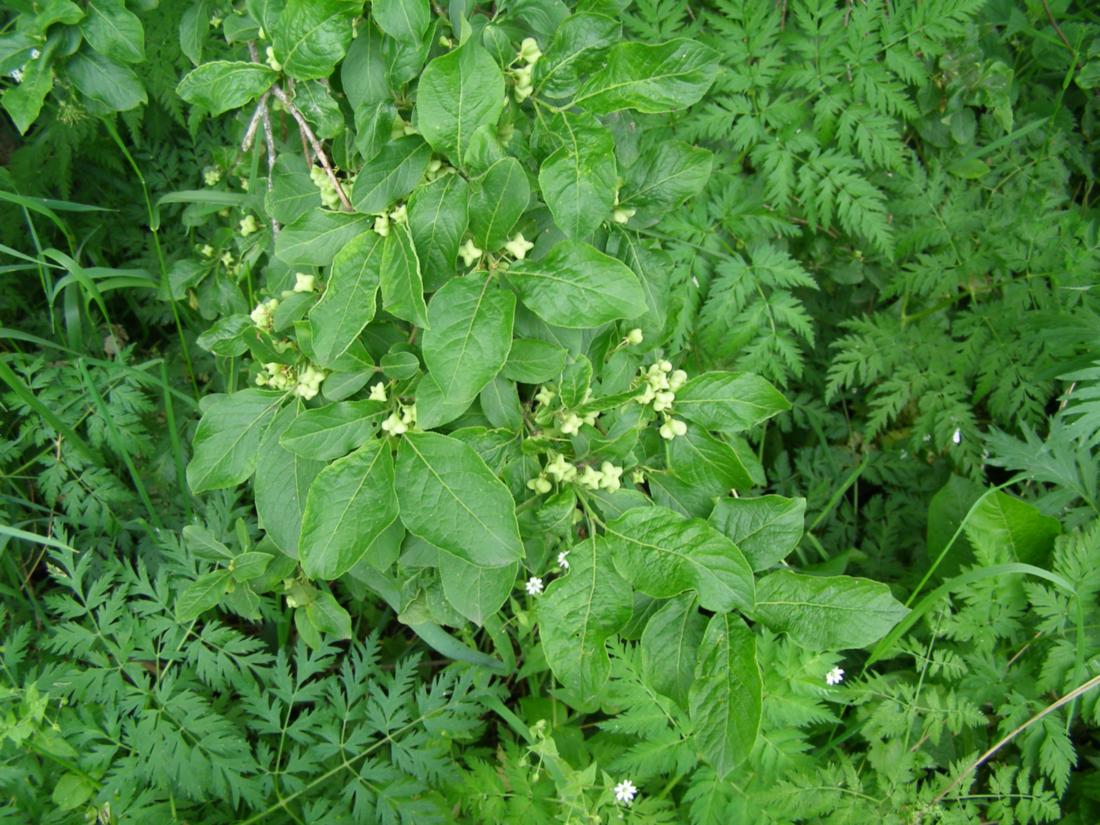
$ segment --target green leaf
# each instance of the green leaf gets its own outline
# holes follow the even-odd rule
[[[477,565],[441,550],[439,554],[439,571],[445,595],[448,601],[463,616],[480,627],[486,619],[500,610],[507,600],[513,589],[519,569],[518,562],[501,566],[488,567]]]
[[[671,510],[656,506],[635,508],[607,524],[605,538],[618,572],[638,590],[654,598],[669,598],[693,589],[698,593],[701,606],[711,611],[751,610],[755,600],[752,570],[736,545],[704,521],[685,517]]]
[[[123,0],[93,0],[87,4],[86,15],[81,23],[80,29],[84,38],[94,50],[109,59],[124,63],[139,63],[145,61],[144,34],[142,24],[136,15],[126,9]]]
[[[1057,519],[1043,514],[1032,505],[1005,493],[998,491],[984,497],[971,513],[964,526],[965,533],[983,563],[988,564],[1016,561],[1043,566],[1048,564],[1055,537],[1061,533],[1061,526]]]
[[[694,741],[697,749],[720,777],[725,777],[751,754],[761,723],[763,685],[756,657],[755,636],[740,618],[718,613],[710,619],[700,645],[695,677],[689,696],[689,713],[694,729]]]
[[[893,597],[887,585],[866,579],[843,576],[829,577],[801,575],[788,571],[777,571],[763,578],[758,584],[755,618],[776,632],[787,633],[795,643],[812,650],[832,650],[866,647],[882,637],[910,611]]]
[[[515,295],[500,287],[486,273],[476,273],[465,278],[451,280],[433,296],[428,312],[429,326],[423,336],[423,355],[428,368],[444,395],[469,402],[492,380],[506,362],[511,345],[515,306]]]
[[[272,179],[272,189],[266,197],[265,206],[269,215],[283,224],[290,224],[317,206],[319,199],[318,189],[310,178],[304,161],[300,156],[284,153],[277,158]]]
[[[697,610],[695,596],[683,595],[669,601],[654,614],[646,624],[641,639],[643,672],[646,682],[656,690],[686,708],[689,700],[689,690],[693,682],[697,655],[707,621]]]
[[[611,132],[589,115],[572,115],[564,113],[553,118],[550,126],[563,144],[542,162],[539,172],[539,186],[556,224],[572,240],[585,240],[612,214],[619,182],[615,156],[615,143]]]
[[[296,83],[294,91],[294,102],[307,121],[312,124],[316,136],[323,139],[331,139],[343,133],[346,126],[343,114],[340,109],[339,104],[328,87],[320,81],[312,80]]]
[[[519,162],[513,158],[509,157],[497,161],[480,177],[470,181],[468,213],[471,233],[480,248],[487,252],[494,252],[502,247],[508,239],[512,229],[527,207],[531,195],[527,176]]]
[[[776,388],[760,376],[750,373],[708,372],[691,379],[677,392],[674,407],[674,412],[708,429],[730,432],[744,431],[779,413],[791,409],[790,404]]]
[[[0,103],[10,116],[20,134],[24,135],[37,119],[46,98],[54,85],[54,74],[46,53],[38,59],[28,63],[21,83],[10,86],[0,96]]]
[[[311,483],[324,466],[323,462],[288,451],[281,444],[281,438],[302,418],[298,414],[297,405],[289,405],[280,411],[261,444],[254,485],[255,504],[261,525],[279,549],[292,558],[297,558],[299,537],[306,496]]]
[[[80,52],[71,59],[66,66],[66,71],[73,84],[87,99],[95,104],[89,108],[99,114],[121,111],[127,111],[147,102],[145,89],[137,75],[129,68],[93,52]]]
[[[408,223],[420,262],[425,291],[435,292],[454,276],[457,253],[468,224],[468,186],[464,178],[456,174],[447,174],[415,190],[408,202]]]
[[[181,51],[195,66],[202,62],[202,53],[210,27],[210,17],[208,0],[195,0],[183,13],[180,24],[179,40]]]
[[[387,66],[384,54],[384,39],[373,22],[361,21],[358,27],[358,32],[341,65],[341,85],[357,118],[363,113],[388,100],[391,95],[387,79]]]
[[[430,23],[430,9],[428,0],[371,0],[371,17],[385,33],[400,41],[418,43],[423,37]]]
[[[203,414],[197,428],[193,443],[193,454],[186,472],[189,485],[194,493],[210,490],[232,487],[246,480],[255,471],[260,445],[285,397],[285,393],[251,388],[228,395],[217,394],[204,398]]]
[[[606,64],[578,91],[573,103],[597,114],[606,114],[624,109],[633,109],[645,113],[661,113],[685,108],[700,100],[712,83],[719,69],[718,53],[696,41],[679,38],[660,44],[629,42],[619,43],[610,50]]]
[[[277,74],[266,65],[249,62],[214,61],[195,68],[184,77],[177,86],[177,94],[186,101],[204,109],[213,116],[241,107],[263,94],[277,80]]]
[[[536,66],[536,89],[552,97],[561,97],[572,94],[590,73],[599,66],[602,50],[617,43],[621,36],[621,23],[611,17],[599,14],[581,12],[570,16],[557,27],[550,43]]]
[[[175,612],[177,622],[188,622],[196,620],[201,614],[217,606],[225,594],[231,582],[231,575],[228,570],[220,569],[201,576],[185,588],[176,599]]]
[[[275,243],[275,256],[289,267],[319,266],[323,267],[332,264],[335,254],[356,237],[372,226],[373,219],[366,215],[329,211],[316,208],[307,213],[292,224],[283,227]]]
[[[310,578],[330,580],[338,578],[353,567],[363,558],[372,542],[398,518],[398,504],[394,489],[394,465],[388,440],[372,440],[353,453],[333,462],[320,472],[310,487],[302,520],[299,554],[303,569]]]
[[[376,308],[376,297],[381,281],[385,244],[385,239],[369,230],[353,238],[333,258],[331,274],[323,295],[310,312],[309,318],[313,332],[312,343],[315,358],[320,365],[329,366],[348,349],[374,317]]]
[[[667,467],[682,481],[718,494],[727,494],[730,489],[747,489],[763,483],[763,472],[755,456],[748,450],[739,452],[726,442],[718,440],[698,426],[689,426],[686,435],[667,441]]]
[[[492,426],[518,432],[523,427],[523,410],[515,384],[497,375],[480,391],[479,400],[482,412]]]
[[[514,341],[506,363],[502,370],[502,375],[506,378],[522,383],[539,384],[554,380],[560,375],[565,365],[568,354],[564,348],[555,344],[535,339],[525,339],[521,338]]]
[[[283,448],[297,455],[320,461],[326,461],[341,457],[366,443],[374,434],[383,415],[389,408],[386,404],[377,401],[364,400],[343,402],[308,410],[298,415],[280,436],[279,442]]]
[[[571,241],[560,241],[539,261],[526,261],[513,264],[507,272],[508,279],[518,292],[522,302],[537,315],[549,323],[568,328],[596,327],[614,320],[635,317],[646,311],[645,295],[634,273],[621,262],[604,254],[587,244]]]
[[[445,394],[432,374],[424,375],[417,386],[415,401],[418,418],[418,426],[425,430],[436,429],[455,420],[466,413],[474,399]]]
[[[579,355],[571,360],[562,371],[558,384],[558,388],[561,404],[567,409],[574,409],[581,405],[589,391],[593,373],[591,361],[585,355]]]
[[[412,135],[400,138],[386,145],[380,153],[366,163],[356,178],[351,198],[352,203],[359,212],[378,213],[385,211],[397,201],[410,193],[421,179],[431,158],[431,148],[418,136]]]
[[[643,152],[627,172],[627,179],[620,196],[620,203],[625,207],[659,210],[667,210],[678,206],[688,199],[702,192],[711,176],[714,157],[710,151],[690,145],[681,141],[672,140],[663,142]]]
[[[589,539],[573,547],[569,552],[570,571],[553,580],[536,603],[539,634],[546,660],[558,681],[578,694],[585,705],[596,705],[610,674],[610,663],[604,642],[629,622],[633,609],[633,596],[629,585],[615,572],[610,563],[608,549],[600,539]]]
[[[418,258],[407,226],[396,222],[391,226],[383,247],[381,277],[381,288],[384,308],[392,314],[421,328],[428,328],[427,308],[423,296],[423,285]]]
[[[335,66],[344,56],[352,39],[353,21],[361,15],[363,7],[362,0],[288,0],[272,33],[274,53],[288,76],[301,80],[328,78]]]
[[[400,439],[397,467],[397,489],[402,521],[411,533],[464,560],[483,566],[501,566],[523,558],[524,553],[515,512],[515,502],[507,488],[489,469],[473,449],[457,439],[434,433],[408,433]]]
[[[331,593],[323,591],[319,593],[315,599],[304,606],[295,616],[297,622],[298,615],[304,615],[306,621],[319,633],[332,635],[339,640],[352,638],[351,617],[347,610],[340,605]]]
[[[431,61],[424,70],[419,81],[416,109],[417,125],[421,133],[436,152],[447,156],[455,166],[460,166],[473,133],[479,126],[495,124],[504,106],[505,100],[504,78],[498,66],[489,53],[471,38],[458,48]]]
[[[755,571],[766,570],[779,562],[795,549],[802,537],[806,499],[770,495],[754,498],[724,498],[718,501],[709,518],[710,523],[736,543]]]
[[[60,778],[55,786],[51,795],[51,801],[62,811],[72,810],[85,804],[97,790],[96,784],[89,778],[72,773],[65,773]]]

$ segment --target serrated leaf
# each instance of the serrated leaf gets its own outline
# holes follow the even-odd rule
[[[201,576],[185,588],[176,599],[175,608],[176,621],[181,622],[194,621],[203,613],[217,606],[226,592],[231,580],[231,574],[226,570],[220,569]]]

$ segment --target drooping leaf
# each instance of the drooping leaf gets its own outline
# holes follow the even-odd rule
[[[1042,513],[1032,505],[998,490],[984,497],[970,514],[964,525],[965,534],[985,564],[1009,561],[1018,561],[1045,566],[1048,562],[1055,538],[1062,531],[1058,520]]]
[[[420,76],[416,107],[417,125],[421,133],[436,152],[445,155],[457,166],[461,166],[473,133],[480,126],[494,124],[502,111],[505,101],[504,79],[499,67],[487,51],[472,38],[458,48],[431,61]]]
[[[718,501],[708,521],[737,544],[755,571],[765,570],[779,562],[795,549],[802,536],[806,502],[804,498],[786,498],[775,495],[757,497],[725,498]]]
[[[289,267],[315,266],[324,267],[332,263],[335,255],[357,236],[372,227],[373,219],[366,215],[331,211],[315,208],[305,214],[292,224],[283,227],[276,240],[275,247],[275,256]]]
[[[519,567],[518,562],[500,566],[488,567],[474,564],[444,551],[439,552],[439,571],[446,598],[457,611],[476,625],[482,626],[487,618],[499,611],[513,591]]]
[[[284,393],[254,388],[250,388],[227,395],[208,396],[203,405],[203,412],[193,442],[193,454],[187,468],[188,483],[194,493],[235,486],[250,477],[255,469],[260,445],[285,397]]]
[[[73,84],[84,96],[91,109],[100,113],[127,111],[147,102],[146,91],[137,74],[130,68],[93,52],[81,52],[74,56],[65,67]]]
[[[397,201],[412,192],[426,170],[431,157],[431,149],[419,136],[410,135],[389,143],[375,156],[369,160],[358,173],[351,196],[351,200],[358,212],[377,213],[385,211]]]
[[[330,366],[347,350],[374,316],[376,308],[376,296],[380,286],[386,240],[369,229],[353,238],[333,258],[331,273],[322,296],[309,315],[312,331],[312,347],[317,362],[323,366]]]
[[[320,461],[326,461],[341,457],[366,443],[375,432],[382,416],[389,409],[383,402],[362,400],[341,402],[307,410],[298,415],[281,435],[279,442],[283,448],[297,455]]]
[[[910,611],[893,597],[887,585],[867,579],[844,576],[827,577],[803,575],[781,570],[767,575],[758,582],[755,618],[776,632],[785,632],[798,644],[812,650],[834,650],[866,647],[882,637]]]
[[[689,700],[689,690],[694,680],[697,653],[707,623],[703,615],[697,610],[695,597],[689,594],[671,599],[652,615],[646,624],[641,639],[643,670],[646,680],[655,689],[686,708]]]
[[[483,273],[476,273],[465,278],[451,280],[433,296],[428,312],[429,327],[423,336],[423,353],[425,362],[444,395],[471,401],[498,372],[507,360],[512,341],[515,300],[513,293],[498,287],[494,280]]]
[[[299,554],[303,568],[309,577],[330,580],[343,575],[362,559],[372,542],[388,528],[398,516],[398,503],[394,488],[394,467],[390,445],[387,440],[375,439],[354,452],[331,463],[320,472],[310,487],[302,520]]]
[[[691,379],[676,393],[675,408],[676,413],[708,429],[736,432],[746,430],[790,408],[790,404],[772,384],[754,373],[708,372]]]
[[[607,524],[605,538],[618,572],[638,590],[656,598],[669,598],[691,590],[698,592],[700,604],[706,609],[716,611],[751,610],[755,600],[752,570],[735,544],[704,521],[688,518],[662,507],[641,507],[629,511]]]
[[[302,418],[295,405],[289,405],[280,411],[261,444],[254,485],[254,494],[257,514],[263,527],[273,542],[287,555],[293,558],[298,558],[298,543],[307,493],[313,480],[324,467],[324,462],[289,451],[281,445],[282,436]]]
[[[508,239],[512,229],[527,207],[530,196],[530,189],[526,174],[518,161],[509,157],[497,161],[481,176],[471,181],[469,192],[469,215],[470,229],[478,246],[487,252],[493,252],[501,248]]]
[[[371,4],[371,17],[385,33],[400,41],[416,43],[423,37],[430,23],[430,9],[428,0],[373,0]]]
[[[555,29],[553,38],[536,66],[536,89],[552,97],[561,97],[573,93],[591,72],[599,67],[604,50],[618,42],[621,34],[621,23],[611,17],[582,11],[567,18]]]
[[[399,223],[392,225],[383,245],[381,277],[381,288],[384,308],[392,314],[425,329],[428,323],[420,265],[408,227]]]
[[[82,35],[92,48],[105,57],[123,63],[139,63],[145,60],[144,31],[140,19],[126,8],[123,0],[93,0],[88,3],[85,16],[80,27]]]
[[[618,182],[614,139],[610,131],[589,115],[573,115],[562,113],[552,121],[563,144],[542,162],[539,172],[539,187],[557,225],[572,240],[585,240],[609,217],[614,206]]]
[[[458,250],[467,226],[468,186],[464,178],[456,174],[447,174],[428,184],[417,188],[408,201],[408,223],[420,262],[425,291],[432,292],[439,290],[455,273],[455,264]]]
[[[562,371],[565,365],[568,353],[564,348],[555,344],[535,339],[517,338],[513,343],[506,363],[502,371],[504,377],[521,383],[540,384],[555,379]]]
[[[731,489],[747,489],[764,482],[763,472],[756,457],[748,450],[738,451],[730,444],[715,438],[699,426],[689,426],[686,434],[666,442],[668,468],[683,482],[724,495]]]
[[[695,677],[689,696],[689,714],[694,727],[694,743],[719,776],[725,777],[750,754],[758,733],[762,711],[762,682],[756,656],[755,636],[740,618],[724,614],[716,614],[710,619],[699,648]]]
[[[588,244],[561,240],[540,260],[520,262],[509,267],[507,275],[525,305],[548,323],[568,328],[596,327],[614,320],[636,317],[646,310],[645,297],[636,276],[621,262],[600,252]]]
[[[287,75],[299,80],[306,80],[327,78],[337,64],[344,56],[352,39],[353,21],[362,14],[363,4],[361,0],[287,0],[272,33],[272,42],[275,54]]]
[[[501,566],[523,558],[524,552],[515,513],[515,502],[507,488],[489,469],[473,449],[459,440],[439,434],[410,432],[401,437],[398,453],[396,486],[402,521],[410,532],[471,563],[487,566]]]
[[[181,80],[176,90],[180,97],[193,105],[200,106],[214,116],[241,107],[262,95],[277,80],[277,74],[268,66],[252,62],[214,61],[195,68]]]
[[[678,206],[687,199],[701,192],[709,180],[712,172],[714,157],[710,151],[680,141],[670,140],[661,143],[643,153],[628,170],[620,201],[624,207],[664,210]]]
[[[606,114],[624,109],[633,109],[645,113],[660,113],[685,108],[698,101],[712,84],[719,68],[718,55],[714,50],[696,41],[680,38],[660,44],[625,42],[614,46],[608,54],[606,64],[587,81],[574,98],[573,103],[597,114]]]
[[[600,539],[589,539],[573,547],[569,552],[570,570],[566,575],[556,578],[537,601],[539,635],[547,661],[554,675],[562,684],[576,692],[586,704],[596,704],[610,675],[610,662],[604,643],[629,621],[633,610],[633,600],[630,586],[611,566],[608,549]]]

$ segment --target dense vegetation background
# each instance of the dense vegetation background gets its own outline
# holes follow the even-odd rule
[[[411,0],[7,0],[0,12],[0,815],[2,823],[280,822],[1094,823],[1100,820],[1100,304],[1095,182],[1100,119],[1100,13],[1074,0],[639,0],[476,2]]]

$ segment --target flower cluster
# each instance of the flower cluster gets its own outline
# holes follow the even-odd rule
[[[255,216],[251,214],[247,214],[239,223],[239,230],[241,237],[246,237],[258,231],[260,228]]]
[[[395,436],[401,435],[405,433],[416,424],[416,409],[415,405],[402,405],[399,411],[394,411],[381,425],[382,430],[390,435]]]
[[[661,359],[642,371],[641,375],[644,385],[642,393],[634,398],[641,405],[651,405],[655,412],[664,414],[664,421],[659,430],[661,437],[669,441],[687,433],[686,423],[671,416],[671,409],[676,397],[676,392],[689,380],[685,371],[679,369],[673,370],[671,362]]]
[[[203,171],[203,176],[204,184],[209,187],[212,187],[219,183],[222,177],[222,172],[217,166],[206,166]]]
[[[534,67],[542,55],[537,43],[534,38],[528,37],[523,40],[517,56],[518,59],[523,61],[524,65],[512,71],[516,83],[514,91],[516,102],[521,103],[533,94],[533,73]]]
[[[604,461],[598,469],[589,465],[581,471],[573,464],[569,462],[559,453],[552,452],[548,455],[550,459],[538,476],[528,481],[527,487],[539,494],[549,493],[552,488],[550,477],[560,483],[569,483],[574,481],[584,487],[592,490],[603,489],[613,493],[621,488],[621,478],[624,471],[622,467],[615,465],[609,461]]]
[[[317,395],[321,384],[326,376],[324,371],[310,364],[298,370],[288,365],[273,362],[264,364],[263,368],[255,378],[255,382],[258,386],[267,387],[278,390],[289,391],[306,400],[311,399]]]
[[[389,212],[378,215],[375,220],[373,226],[374,232],[383,237],[388,237],[392,223],[403,224],[407,222],[407,208],[405,204],[401,203]]]
[[[323,207],[330,209],[337,209],[340,205],[340,200],[336,185],[329,177],[325,170],[321,167],[315,165],[310,168],[310,177],[315,186],[319,189]]]
[[[274,314],[279,304],[278,299],[270,298],[259,303],[250,313],[250,317],[253,323],[259,328],[270,331],[273,327],[274,323]]]

